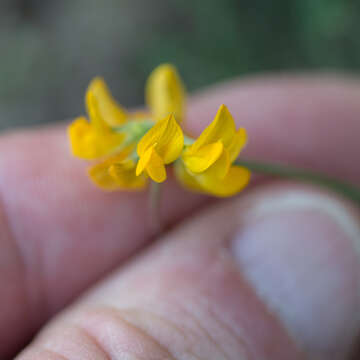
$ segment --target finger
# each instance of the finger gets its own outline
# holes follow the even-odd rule
[[[359,116],[360,112],[360,87],[358,81],[342,78],[338,76],[321,76],[317,75],[297,76],[284,75],[283,77],[254,78],[246,81],[236,81],[219,86],[193,97],[190,108],[190,120],[187,124],[189,131],[198,134],[213,118],[220,103],[226,104],[233,115],[238,125],[247,128],[249,143],[245,150],[241,155],[246,158],[254,158],[303,166],[351,181],[358,182],[360,178],[360,168],[357,160],[360,149],[360,143],[358,137],[360,126]]]
[[[14,343],[24,338],[43,321],[89,285],[122,261],[126,259],[150,239],[146,226],[147,216],[146,194],[105,194],[93,187],[84,174],[85,166],[82,162],[70,157],[64,127],[50,129],[27,131],[2,137],[0,141],[0,197],[2,201],[0,253],[4,270],[0,274],[0,280],[3,285],[0,318],[0,355]],[[190,105],[190,115],[188,125],[193,124],[198,132],[214,116],[216,108],[221,102],[228,104],[238,123],[249,130],[250,136],[248,155],[306,165],[352,179],[359,179],[359,168],[354,166],[358,143],[354,136],[360,132],[357,118],[360,112],[357,96],[359,92],[357,85],[341,80],[292,80],[290,81],[260,80],[242,85],[235,85],[196,96]],[[173,222],[196,208],[204,199],[182,190],[170,183],[164,193],[163,215],[166,222]]]
[[[70,156],[66,136],[65,126],[40,130],[30,130],[3,137],[0,141],[0,201],[0,281],[1,285],[0,310],[0,358],[13,351],[44,321],[91,283],[95,281],[121,261],[126,259],[151,238],[149,231],[147,216],[148,206],[146,193],[120,193],[112,194],[104,193],[93,186],[86,176],[86,164]],[[204,198],[191,194],[169,182],[164,189],[163,197],[167,200],[162,205],[164,224],[169,224],[200,205]]]
[[[359,212],[335,198],[312,189],[291,185],[272,185],[252,192],[242,198],[219,205],[186,222],[148,252],[121,270],[50,324],[17,360],[70,359],[163,359],[226,359],[230,360],[265,359],[303,359],[334,360],[347,358],[360,327],[359,307],[360,303]]]

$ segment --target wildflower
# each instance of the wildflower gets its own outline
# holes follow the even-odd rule
[[[69,127],[68,132],[73,154],[81,158],[98,161],[89,170],[89,176],[96,185],[106,190],[126,189],[133,190],[141,189],[146,185],[148,178],[160,183],[167,179],[166,165],[175,163],[175,173],[179,181],[187,188],[221,197],[230,196],[242,190],[249,180],[250,174],[248,169],[233,164],[239,153],[246,143],[247,137],[245,129],[236,129],[234,121],[228,109],[222,105],[213,121],[196,140],[184,135],[179,124],[184,118],[185,108],[185,89],[173,65],[165,64],[155,69],[150,75],[146,85],[145,96],[149,112],[135,113],[127,113],[114,99],[102,78],[95,78],[90,84],[86,94],[86,104],[89,120],[84,117],[77,118]]]
[[[181,123],[184,117],[186,96],[185,95],[185,90],[181,80],[174,66],[168,64],[164,64],[157,67],[149,76],[146,86],[146,102],[148,106],[152,111],[153,117],[157,120],[162,119],[166,116],[172,113],[178,122]]]
[[[183,146],[183,137],[182,132],[173,117],[169,117],[170,113],[177,114],[181,118],[185,101],[184,88],[175,68],[167,63],[155,69],[148,79],[146,87],[146,99],[150,112],[127,113],[113,98],[103,79],[98,77],[91,82],[86,93],[86,106],[89,117],[89,121],[84,117],[79,117],[69,126],[68,133],[73,155],[88,160],[99,160],[99,162],[89,169],[89,175],[94,183],[105,190],[126,189],[137,189],[145,187],[147,174],[155,181],[161,182],[166,179],[165,165],[174,160],[179,156]],[[136,152],[136,146],[138,142],[149,129],[153,129],[141,143],[146,145],[138,146],[139,156]],[[152,150],[147,148],[149,143],[146,139],[150,141]],[[151,143],[152,139],[158,140]],[[171,139],[174,134],[175,139]],[[164,121],[160,121],[165,117]]]
[[[69,127],[68,132],[73,155],[81,158],[90,160],[102,157],[111,153],[124,141],[124,134],[117,133],[112,131],[111,125],[118,124],[123,124],[126,120],[126,114],[116,103],[111,96],[103,80],[99,78],[95,78],[90,84],[86,96],[86,101],[87,111],[89,115],[90,122],[84,117],[77,118]]]
[[[222,197],[234,195],[245,187],[249,181],[250,177],[250,173],[248,169],[240,166],[232,165],[241,150],[245,146],[247,139],[247,135],[245,129],[241,128],[237,130],[233,118],[225,105],[221,105],[212,123],[205,129],[194,143],[186,147],[181,157],[181,160],[176,162],[175,168],[176,176],[183,185],[190,189]]]
[[[183,133],[172,114],[155,124],[143,137],[138,144],[137,151],[140,158],[137,165],[136,174],[138,176],[145,170],[152,179],[157,182],[163,182],[166,178],[165,164],[169,164],[175,161],[180,155],[183,149],[184,141]]]
[[[141,189],[145,186],[146,182],[145,176],[136,176],[135,172],[136,164],[134,160],[128,157],[128,153],[125,151],[121,152],[121,153],[111,157],[91,167],[88,172],[90,177],[95,184],[105,190],[116,190],[120,188],[131,190]]]

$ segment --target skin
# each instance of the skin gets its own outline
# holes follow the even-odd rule
[[[164,187],[162,211],[167,231],[159,238],[153,236],[148,223],[145,193],[104,193],[93,187],[84,174],[86,163],[70,156],[64,125],[53,127],[14,131],[0,136],[0,283],[2,287],[0,302],[0,358],[25,360],[68,359],[341,359],[355,356],[360,323],[356,319],[349,325],[360,309],[360,290],[357,227],[360,218],[358,209],[352,204],[320,189],[282,181],[259,181],[237,198],[216,202],[206,197],[190,193],[180,188],[171,179]],[[243,157],[284,162],[317,170],[359,184],[360,84],[356,81],[336,76],[309,76],[266,77],[232,82],[208,89],[190,98],[186,130],[197,135],[212,120],[219,105],[225,102],[239,125],[247,129],[250,140]],[[350,234],[329,216],[320,214],[313,207],[296,217],[301,223],[300,229],[310,228],[316,241],[308,242],[305,232],[293,245],[299,249],[290,255],[288,242],[281,242],[274,236],[274,248],[261,254],[266,244],[250,225],[260,220],[259,206],[294,194],[340,211],[355,230]],[[317,287],[316,298],[312,287],[292,286],[294,267],[307,266],[293,261],[302,249],[315,254],[314,266],[305,274],[315,283],[317,258],[331,265]],[[256,275],[243,256],[255,251],[256,270],[269,263],[275,274],[289,274],[267,292],[266,286],[272,278]],[[267,215],[263,225],[275,230],[284,223],[299,226],[284,213],[276,221]],[[318,300],[337,305],[329,309],[324,305],[320,321],[313,321]],[[233,244],[240,230],[252,242],[240,249]],[[288,281],[292,298],[272,295]],[[256,251],[251,246],[260,242]]]

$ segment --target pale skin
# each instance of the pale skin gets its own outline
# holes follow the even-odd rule
[[[0,139],[0,283],[2,287],[0,302],[0,358],[24,360],[121,359],[277,359],[346,359],[356,355],[355,349],[360,328],[360,232],[359,211],[354,204],[317,188],[279,180],[260,181],[238,197],[215,203],[208,198],[185,191],[170,180],[164,187],[162,214],[168,230],[158,239],[152,238],[147,225],[146,193],[104,193],[93,186],[86,177],[84,161],[70,157],[64,125],[40,129],[20,130],[2,135]],[[338,76],[275,76],[232,82],[199,93],[190,99],[186,127],[196,135],[212,120],[220,103],[227,105],[238,125],[247,128],[250,140],[243,157],[285,162],[330,174],[360,184],[360,83]],[[284,199],[291,199],[291,204],[301,201],[303,207],[296,217],[289,217],[289,211],[278,211],[275,221],[272,216]],[[245,240],[234,245],[236,234]],[[262,241],[266,229],[268,239]]]

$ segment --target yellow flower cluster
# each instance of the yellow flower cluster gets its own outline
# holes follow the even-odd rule
[[[168,64],[162,64],[154,70],[147,81],[145,94],[148,112],[142,113],[127,113],[114,99],[102,78],[96,78],[90,83],[86,95],[86,104],[89,121],[84,117],[76,118],[67,130],[73,155],[85,159],[98,161],[89,170],[89,175],[93,182],[104,190],[131,189],[143,189],[149,178],[158,183],[165,181],[167,177],[165,166],[173,163],[177,179],[186,187],[192,190],[221,197],[234,195],[246,186],[250,178],[250,170],[233,164],[247,140],[246,130],[242,128],[237,130],[232,116],[225,105],[221,105],[213,121],[201,134],[197,139],[185,136],[179,124],[184,120],[186,94],[180,78],[175,68]]]

